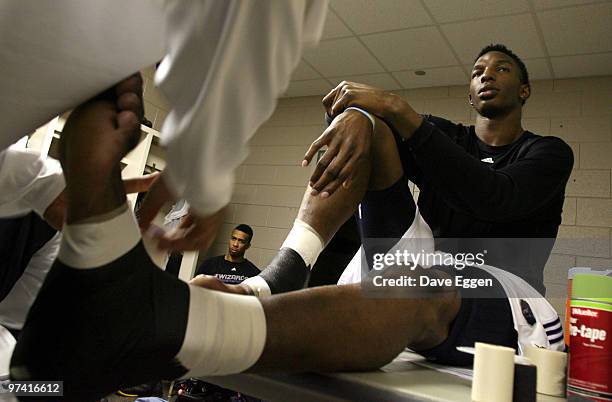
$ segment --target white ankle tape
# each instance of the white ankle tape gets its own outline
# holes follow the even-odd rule
[[[257,297],[229,294],[189,285],[190,298],[188,322],[183,344],[177,356],[181,364],[189,370],[182,378],[215,375],[225,375],[243,372],[255,364],[263,351],[266,339],[266,321],[263,307]]]
[[[322,250],[325,246],[323,240],[316,230],[306,223],[298,219],[296,219],[290,232],[281,247],[287,247],[292,249],[300,255],[308,267],[312,268]]]
[[[260,276],[258,275],[245,280],[240,284],[248,286],[251,290],[254,296],[259,298],[264,297],[271,296],[271,290],[267,282]]]
[[[70,267],[84,269],[98,267],[109,263],[130,251],[141,239],[140,231],[133,214],[127,203],[120,207],[124,209],[121,213],[108,220],[100,222],[64,225],[62,232],[62,237],[58,259]]]

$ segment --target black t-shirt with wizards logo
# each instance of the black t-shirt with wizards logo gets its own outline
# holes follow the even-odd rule
[[[216,276],[218,279],[227,284],[236,284],[241,282],[248,278],[258,275],[260,271],[255,265],[246,259],[242,262],[236,263],[225,260],[224,255],[220,255],[206,260],[200,265],[196,271],[196,275],[202,274]]]

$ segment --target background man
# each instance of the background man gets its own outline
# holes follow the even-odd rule
[[[241,224],[233,228],[229,241],[227,254],[213,257],[206,259],[198,268],[196,272],[196,276],[201,274],[208,275],[213,275],[223,282],[229,284],[234,284],[239,283],[248,278],[258,275],[261,271],[251,262],[245,258],[246,251],[250,248],[253,235],[253,231],[251,227],[245,224]]]
[[[226,284],[236,284],[240,283],[246,279],[258,275],[261,271],[251,262],[245,258],[246,251],[250,248],[253,235],[253,230],[248,224],[240,224],[232,230],[228,244],[228,249],[226,254],[208,258],[200,265],[196,271],[196,276],[201,275],[206,275],[213,276]],[[204,391],[198,395],[202,397],[216,397],[220,399],[236,401],[257,400],[254,398],[195,379],[190,379],[190,384],[199,389]]]

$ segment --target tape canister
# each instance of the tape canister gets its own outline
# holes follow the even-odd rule
[[[474,373],[471,397],[472,401],[481,402],[487,402],[491,401],[493,396],[496,402],[512,402],[513,394],[514,370],[514,360],[515,350],[511,348],[476,342],[475,346]]]
[[[537,384],[536,389],[538,393],[556,396],[565,396],[567,359],[567,353],[534,347],[527,347],[524,354],[537,368]]]
[[[568,397],[579,396],[589,398],[595,401],[612,401],[612,277],[599,275],[579,274],[574,277],[572,288],[570,327],[570,354],[567,387]]]

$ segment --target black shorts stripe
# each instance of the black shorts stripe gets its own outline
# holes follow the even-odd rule
[[[544,323],[543,326],[545,329],[548,328],[549,328],[558,324],[561,324],[561,322],[559,318],[557,318],[553,321],[548,323]]]

